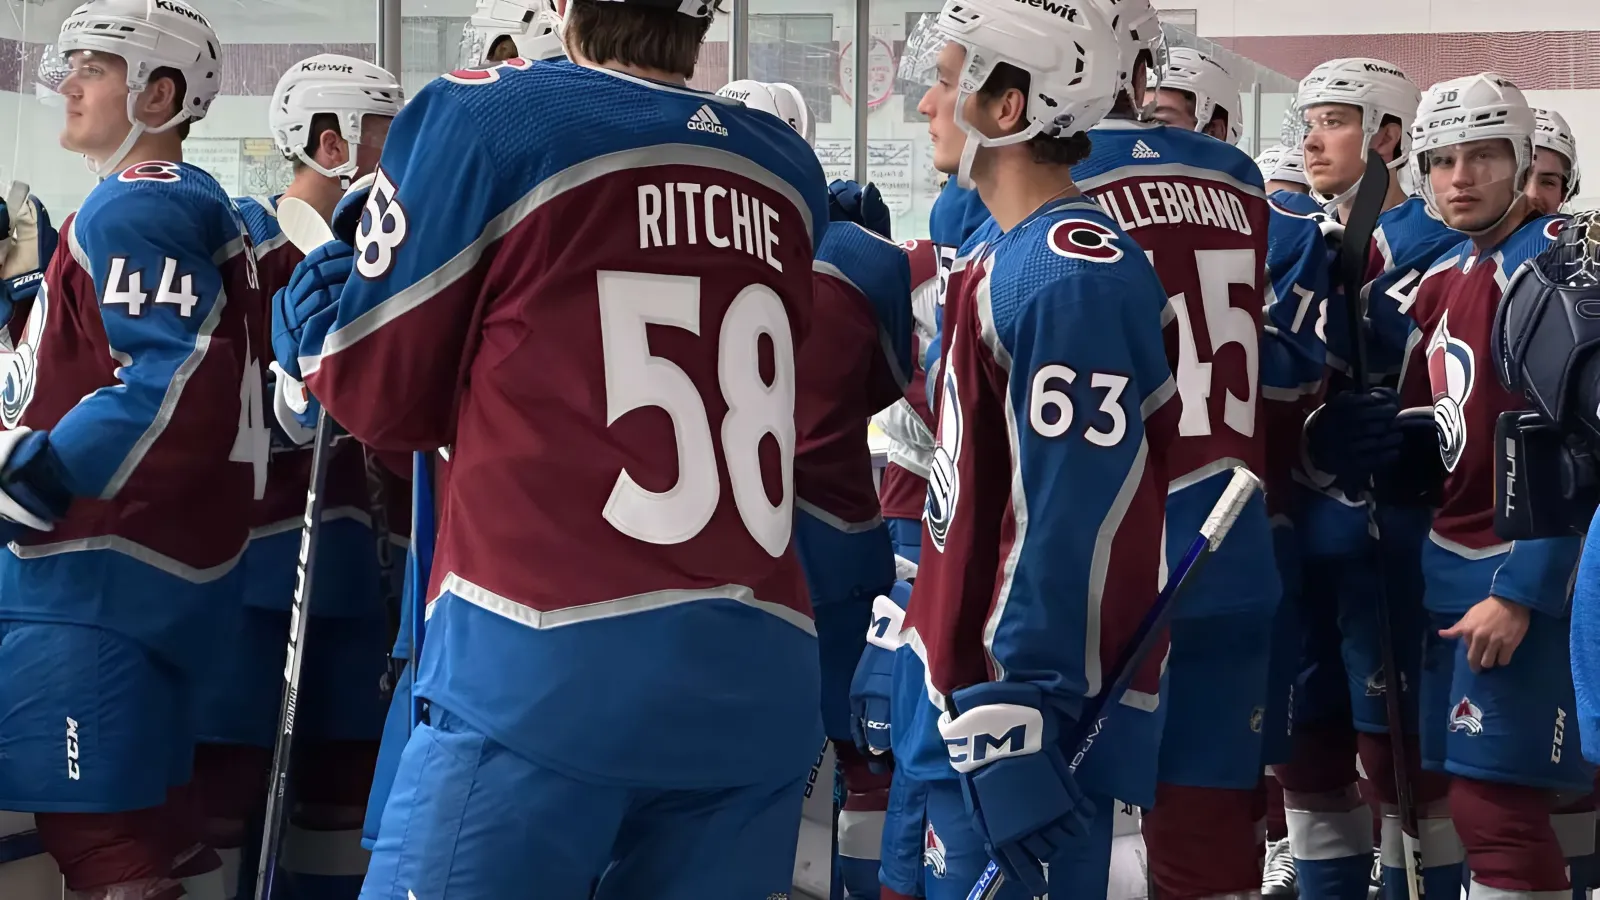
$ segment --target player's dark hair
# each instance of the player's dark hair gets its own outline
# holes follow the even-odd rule
[[[309,131],[309,138],[304,148],[305,156],[314,159],[321,144],[323,133],[330,131],[342,139],[342,134],[337,115],[332,113],[317,113],[312,116]],[[306,167],[305,163],[297,157],[292,160],[292,170],[297,173]]]
[[[1043,165],[1073,166],[1087,158],[1091,150],[1091,141],[1086,132],[1078,132],[1064,138],[1036,135],[1026,143],[1034,163]],[[1020,91],[1026,100],[1030,93],[1031,78],[1027,72],[1015,66],[1002,62],[998,64],[977,94],[987,100],[999,99],[1008,91],[1014,89]]]
[[[171,67],[159,67],[153,71],[147,83],[153,85],[156,81],[164,78],[173,82],[174,90],[174,100],[170,115],[177,115],[183,108],[185,99],[187,95],[187,82],[181,71]],[[176,127],[176,133],[180,140],[186,140],[189,136],[191,121],[187,119]]]
[[[1404,139],[1407,129],[1398,117],[1391,115],[1385,115],[1380,122],[1380,130],[1391,124],[1395,125],[1399,131],[1399,136],[1389,162],[1400,159],[1404,146]]]
[[[567,38],[583,57],[597,64],[618,63],[669,72],[687,79],[693,76],[702,44],[713,20],[686,16],[675,9],[608,0],[571,0],[564,20]],[[716,12],[722,12],[719,0]]]

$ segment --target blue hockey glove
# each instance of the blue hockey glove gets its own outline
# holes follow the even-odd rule
[[[892,216],[875,185],[869,183],[863,187],[854,181],[836,180],[829,185],[830,201],[830,221],[852,222],[861,225],[887,239],[891,239]]]
[[[990,682],[961,689],[952,696],[956,714],[944,713],[938,723],[953,768],[958,772],[969,814],[990,855],[1008,879],[1022,886],[1031,897],[1045,895],[1048,887],[1041,862],[1049,860],[1072,841],[1085,834],[1095,809],[1079,790],[1059,744],[1058,715],[1048,704],[1042,689],[1028,683]]]
[[[30,530],[48,531],[53,529],[54,522],[64,516],[72,500],[59,460],[50,448],[47,432],[19,428],[0,433],[0,525],[0,539],[8,543]]]
[[[895,655],[900,645],[899,634],[903,626],[904,612],[901,604],[909,599],[910,585],[899,581],[891,591],[891,596],[875,597],[867,638],[868,643],[854,673],[850,693],[851,715],[850,720],[853,742],[874,772],[888,771],[886,756],[891,752],[892,728],[890,706]]]
[[[1400,409],[1397,394],[1388,388],[1375,388],[1364,392],[1352,391],[1333,394],[1312,416],[1306,427],[1306,451],[1311,465],[1334,478],[1335,482],[1348,493],[1359,490],[1374,473],[1392,465],[1398,457],[1403,438],[1394,424]]]
[[[297,265],[286,287],[279,290],[273,299],[273,351],[281,370],[296,380],[302,380],[299,360],[302,350],[301,342],[308,322],[316,315],[335,306],[353,270],[355,249],[342,241],[331,241],[315,249]]]

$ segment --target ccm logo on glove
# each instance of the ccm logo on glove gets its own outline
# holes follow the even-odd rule
[[[969,773],[998,760],[1036,753],[1042,749],[1043,717],[1039,709],[1020,705],[1006,704],[990,704],[977,707],[953,719],[947,712],[940,716],[939,729],[946,744],[951,765],[959,773]]]

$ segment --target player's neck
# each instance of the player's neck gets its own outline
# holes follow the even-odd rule
[[[628,64],[612,60],[602,64],[589,59],[576,50],[571,41],[567,47],[570,61],[585,67],[621,73],[635,77],[677,86],[687,86],[687,80],[684,76],[664,70]]]
[[[333,214],[342,195],[339,180],[325,176],[309,167],[303,167],[295,175],[283,196],[296,198],[310,205],[326,220],[331,221]]]
[[[1391,170],[1389,174],[1389,185],[1380,212],[1386,212],[1406,201],[1409,197],[1400,185],[1397,171]],[[1340,222],[1349,223],[1355,200],[1354,193],[1351,198],[1340,204],[1339,209]]]
[[[183,162],[182,140],[174,130],[160,133],[145,132],[136,141],[126,156],[115,164],[116,171],[122,171],[143,163],[158,161],[177,163]]]
[[[980,198],[999,227],[1008,232],[1052,200],[1080,196],[1082,191],[1071,180],[1070,169],[1063,167],[1043,167],[1026,159],[995,159],[980,172],[974,172],[973,176]]]
[[[1469,234],[1476,250],[1481,253],[1494,249],[1504,242],[1528,220],[1531,212],[1524,195],[1518,195],[1506,215],[1490,230],[1476,234]]]

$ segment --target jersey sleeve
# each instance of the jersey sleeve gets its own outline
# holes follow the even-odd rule
[[[94,285],[97,310],[113,357],[117,362],[116,383],[87,394],[50,431],[50,444],[61,462],[67,487],[77,496],[106,499],[118,496],[138,472],[137,484],[157,490],[211,469],[228,458],[236,438],[234,428],[167,433],[180,405],[202,408],[218,422],[235,423],[239,417],[245,361],[238,348],[219,347],[215,335],[226,301],[222,277],[201,217],[179,199],[156,189],[128,190],[75,220],[76,235]],[[206,364],[208,355],[232,355],[225,365]]]
[[[1102,648],[1130,630],[1121,625],[1140,619],[1157,593],[1157,564],[1166,478],[1158,458],[1175,427],[1175,418],[1147,433],[1147,422],[1169,404],[1175,389],[1166,360],[1162,318],[1167,299],[1152,275],[1147,285],[1081,272],[1043,287],[1008,325],[996,322],[998,361],[1007,371],[1008,418],[1015,423],[1011,509],[1016,524],[985,634],[986,648],[998,678],[1032,682],[1067,703],[1099,691]]]
[[[1497,570],[1491,585],[1490,594],[1557,618],[1565,617],[1567,610],[1568,589],[1582,549],[1582,540],[1576,536],[1512,542],[1511,550]]]
[[[337,303],[310,320],[301,341],[301,364],[307,386],[336,420],[361,441],[379,450],[433,450],[453,441],[456,399],[491,247],[496,217],[505,206],[498,186],[505,183],[475,121],[449,91],[450,83],[437,80],[413,99],[393,122],[363,218],[375,223],[356,239],[357,266]]]

